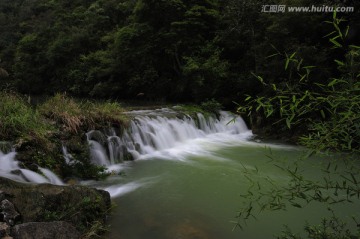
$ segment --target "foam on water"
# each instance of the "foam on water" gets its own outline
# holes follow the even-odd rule
[[[143,186],[143,184],[136,182],[132,182],[122,185],[113,185],[103,189],[109,192],[111,197],[117,197],[122,196],[133,191],[134,191]]]
[[[225,111],[220,112],[218,117],[212,116],[206,117],[199,113],[193,118],[189,116],[181,115],[172,109],[164,108],[156,110],[145,110],[126,112],[134,118],[131,122],[129,128],[119,135],[113,130],[109,130],[105,133],[97,130],[90,131],[86,134],[90,150],[90,158],[93,163],[105,166],[107,173],[116,174],[125,170],[128,166],[124,159],[146,160],[151,159],[175,160],[188,163],[193,163],[189,158],[198,156],[212,160],[228,160],[216,155],[216,150],[228,147],[261,147],[270,146],[274,148],[289,149],[294,150],[292,146],[262,144],[249,140],[253,135],[246,125],[242,118]],[[23,182],[48,183],[61,185],[64,183],[54,173],[47,169],[38,167],[40,173],[21,168],[15,159],[16,153],[12,152],[4,154],[0,150],[0,176]],[[100,187],[110,192],[112,198],[124,195],[140,188],[155,180],[150,179],[123,184],[114,181],[107,187]],[[63,153],[66,164],[71,165],[77,162],[64,146]],[[97,182],[89,182],[89,185],[96,186]]]
[[[0,151],[0,176],[5,177],[11,179],[15,181],[23,182],[44,183],[48,183],[60,185],[63,185],[63,183],[59,177],[58,177],[52,172],[48,169],[43,168],[39,167],[39,169],[43,175],[35,172],[28,169],[21,168],[18,161],[15,158],[16,154],[14,151],[6,154]]]
[[[137,160],[153,158],[157,158],[186,161],[186,156],[190,154],[196,155],[201,154],[206,155],[211,147],[220,147],[222,145],[231,143],[239,145],[239,142],[246,142],[252,135],[242,118],[225,111],[221,111],[218,117],[212,116],[206,117],[198,112],[196,119],[189,116],[179,117],[177,112],[167,108],[156,110],[147,110],[127,112],[134,117],[130,124],[130,128],[121,135],[116,135],[115,131],[111,131],[111,134],[99,136],[99,131],[91,131],[87,134],[91,152],[92,161],[100,165],[108,166],[122,162],[124,158],[129,157]]]

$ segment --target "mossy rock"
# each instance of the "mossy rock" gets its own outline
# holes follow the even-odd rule
[[[108,192],[82,186],[62,186],[47,184],[37,184],[21,183],[0,177],[0,184],[1,188],[6,194],[10,201],[14,204],[21,215],[22,223],[31,222],[62,221],[66,221],[74,225],[80,232],[84,232],[94,224],[99,222],[104,223],[111,206],[110,196]]]

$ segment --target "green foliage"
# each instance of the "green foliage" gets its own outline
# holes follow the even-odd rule
[[[97,124],[105,126],[106,126],[107,123],[109,127],[116,126],[117,128],[121,128],[125,126],[129,123],[129,119],[124,113],[124,108],[119,104],[120,103],[107,101],[108,102],[104,102],[88,103],[86,105],[87,111],[88,111],[92,121],[97,122],[99,122]]]
[[[0,89],[8,86],[27,94],[53,94],[57,92],[68,92],[75,96],[85,97],[134,99],[139,93],[144,93],[147,100],[193,101],[200,102],[210,98],[215,98],[227,107],[233,107],[232,102],[245,94],[255,95],[264,90],[250,76],[250,72],[261,75],[270,82],[277,84],[283,82],[287,75],[280,70],[285,69],[279,57],[265,58],[273,51],[270,46],[282,41],[279,52],[298,52],[295,57],[302,57],[304,61],[323,69],[322,73],[316,72],[313,76],[320,82],[333,72],[332,62],[327,61],[330,51],[322,46],[326,41],[320,39],[328,29],[320,23],[325,20],[325,14],[298,14],[294,13],[274,14],[261,13],[260,9],[267,1],[202,0],[198,1],[176,0],[167,1],[139,0],[96,0],[92,1],[80,0],[70,2],[45,0],[23,2],[19,0],[0,2],[1,14],[0,29],[1,67],[7,71],[8,77],[0,77]],[[357,19],[355,14],[345,16],[354,23]],[[308,5],[307,0],[298,0],[297,5]],[[331,37],[332,41],[340,43],[342,39]],[[276,0],[273,4],[284,4],[283,0]],[[352,34],[350,29],[346,35],[343,31],[343,36]]]
[[[307,235],[307,238],[318,239],[348,239],[359,238],[359,233],[353,234],[350,229],[347,228],[347,224],[343,222],[337,217],[334,215],[328,219],[324,218],[321,223],[322,224],[316,225],[311,225],[307,224],[304,229]],[[286,230],[279,236],[277,236],[277,239],[301,239],[304,238],[291,232],[290,228],[286,228]]]
[[[288,129],[293,128],[306,129],[305,135],[301,136],[299,142],[311,148],[322,150],[331,150],[359,152],[360,132],[360,114],[359,110],[360,102],[359,92],[360,94],[359,71],[359,50],[357,46],[350,46],[345,52],[344,61],[335,59],[338,69],[341,73],[340,77],[332,77],[326,82],[319,82],[312,79],[312,73],[316,67],[311,65],[304,65],[304,59],[298,58],[296,52],[289,55],[285,54],[285,70],[289,72],[287,81],[282,84],[272,84],[266,83],[262,77],[255,75],[262,84],[270,89],[265,95],[254,98],[250,96],[246,97],[247,105],[238,107],[238,111],[242,113],[246,112],[250,115],[255,112],[260,112],[274,124],[285,124]],[[338,31],[334,31],[327,37],[333,37],[330,39],[342,39],[343,35]],[[331,23],[335,26],[335,29],[339,29],[341,20],[335,17]],[[342,46],[338,41],[332,40],[333,48],[342,48]]]
[[[173,108],[176,110],[187,115],[189,115],[195,118],[197,118],[197,113],[201,113],[206,117],[210,115],[218,115],[220,110],[224,107],[218,102],[214,99],[213,99],[202,102],[198,105],[191,104],[181,105]]]
[[[80,136],[92,129],[101,129],[111,127],[115,127],[121,129],[128,123],[128,118],[123,114],[124,110],[117,102],[103,102],[77,101],[63,94],[57,94],[35,108],[34,108],[25,100],[24,96],[6,91],[0,91],[0,138],[5,141],[11,142],[18,151],[18,159],[23,162],[25,167],[34,164],[54,170],[59,174],[65,177],[73,177],[97,179],[103,178],[107,175],[103,166],[94,165],[89,158],[89,149],[85,140]],[[72,149],[76,152],[75,163],[68,165],[63,163],[63,155],[59,151],[62,145],[71,144]]]
[[[250,184],[248,191],[241,195],[245,201],[238,214],[238,220],[235,227],[243,228],[248,220],[256,219],[259,213],[266,211],[285,211],[291,208],[304,208],[311,204],[316,203],[321,207],[327,208],[332,215],[322,220],[321,224],[317,225],[311,225],[307,223],[304,227],[305,232],[309,238],[314,238],[318,239],[323,238],[329,239],[342,238],[358,238],[360,235],[357,219],[359,215],[355,211],[353,217],[353,222],[349,221],[343,222],[341,217],[337,215],[339,209],[336,205],[358,203],[360,199],[360,183],[359,164],[354,159],[336,154],[334,158],[342,157],[342,161],[336,160],[330,160],[319,165],[313,165],[318,171],[318,176],[314,179],[306,173],[310,168],[305,168],[302,164],[304,160],[308,161],[312,160],[311,154],[307,154],[300,158],[295,160],[287,159],[283,162],[277,160],[270,149],[267,157],[271,160],[269,162],[286,174],[288,178],[282,185],[268,177],[265,181],[259,183],[255,178],[261,169],[258,169],[254,172],[244,167],[243,172]],[[280,235],[276,237],[280,239],[300,239],[304,237],[294,233],[288,228]]]
[[[220,110],[221,110],[223,106],[218,102],[214,99],[212,99],[201,103],[200,106],[202,109],[208,112],[211,112],[215,114],[218,114]]]
[[[133,98],[140,93],[144,93],[149,100],[180,100],[185,101],[194,100],[198,102],[210,98],[228,97],[229,86],[225,80],[229,72],[230,63],[223,57],[223,47],[220,43],[218,30],[222,28],[222,2],[217,0],[192,2],[182,0],[164,1],[147,1],[139,0],[107,1],[101,0],[89,1],[81,0],[68,3],[59,1],[41,0],[33,2],[22,3],[18,0],[1,3],[0,7],[4,9],[4,18],[10,19],[14,16],[20,16],[12,21],[5,21],[0,27],[2,34],[0,38],[1,48],[0,59],[6,60],[1,67],[7,70],[9,74],[7,80],[0,78],[0,88],[9,85],[23,93],[32,94],[52,94],[66,91],[78,96],[88,96],[106,98]],[[194,64],[199,69],[193,69]]]
[[[284,53],[273,46],[271,47],[276,50],[275,54],[271,54],[268,59],[279,57],[285,59],[281,70],[285,74],[280,74],[282,82],[267,78],[268,74],[261,75],[252,73],[263,87],[262,95],[254,96],[248,95],[243,106],[238,107],[238,113],[245,113],[250,116],[259,115],[267,120],[267,124],[272,124],[274,129],[278,131],[294,131],[303,134],[298,139],[300,143],[311,149],[305,158],[317,152],[327,150],[349,152],[357,159],[360,147],[359,142],[360,107],[359,88],[359,46],[345,44],[349,28],[342,29],[343,20],[335,15],[330,23],[334,30],[324,38],[329,40],[330,46],[328,52],[335,64],[330,75],[323,66],[316,66],[302,56],[301,50],[291,52],[291,54]],[[290,207],[302,208],[314,202],[326,205],[333,214],[331,218],[326,218],[318,225],[305,225],[304,228],[307,238],[358,238],[360,231],[353,228],[358,227],[357,219],[354,219],[355,226],[342,222],[341,218],[336,215],[334,205],[348,203],[358,202],[360,193],[359,188],[359,169],[357,164],[348,159],[342,159],[347,163],[345,167],[340,169],[336,163],[330,162],[319,169],[320,180],[315,180],[306,176],[303,172],[307,170],[300,166],[301,160],[283,165],[275,164],[279,169],[287,173],[290,179],[285,185],[278,186],[269,179],[267,183],[258,184],[249,174],[247,178],[251,184],[248,192],[241,196],[248,199],[239,212],[237,226],[242,228],[250,218],[256,218],[257,213],[263,211],[286,210]],[[286,238],[299,239],[303,237],[286,229],[278,238],[284,239]],[[336,157],[344,158],[344,155],[336,155]],[[273,160],[271,153],[268,157]],[[246,170],[246,174],[252,173]],[[336,52],[331,55],[332,51]]]
[[[21,141],[33,141],[40,144],[47,144],[47,138],[51,132],[50,132],[53,128],[44,121],[40,116],[38,112],[34,110],[24,98],[24,97],[12,92],[6,91],[0,91],[0,139],[10,141],[14,139],[17,139]]]

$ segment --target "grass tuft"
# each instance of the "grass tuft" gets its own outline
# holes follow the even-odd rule
[[[21,141],[33,141],[37,143],[44,143],[48,140],[46,139],[51,133],[53,128],[49,125],[42,119],[37,111],[33,109],[29,103],[21,96],[13,92],[7,91],[0,91],[0,136],[1,140],[10,141],[21,138]]]
[[[39,106],[39,112],[46,117],[56,121],[56,123],[61,124],[66,132],[77,133],[82,125],[84,124],[85,118],[81,105],[71,98],[67,97],[66,94],[56,94],[55,96],[47,100],[46,102]]]
[[[46,117],[49,118],[57,123],[62,125],[64,131],[71,133],[78,133],[81,129],[85,131],[101,127],[115,126],[120,127],[127,123],[127,117],[123,114],[124,110],[119,103],[113,102],[101,102],[79,101],[76,100],[63,94],[56,94],[55,96],[49,99],[43,104],[39,108],[40,113]]]

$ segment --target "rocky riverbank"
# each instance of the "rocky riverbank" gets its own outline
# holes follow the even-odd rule
[[[91,238],[93,228],[103,227],[111,206],[110,196],[108,192],[80,186],[62,186],[47,184],[24,184],[0,177],[0,238],[29,239],[46,239],[50,238],[55,239],[60,239]]]

